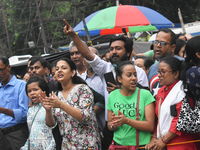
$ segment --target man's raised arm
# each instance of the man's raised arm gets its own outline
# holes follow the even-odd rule
[[[65,19],[62,20],[65,22],[65,26],[63,31],[64,33],[65,34],[71,37],[76,46],[78,50],[86,59],[90,61],[94,60],[95,56],[93,53],[91,53],[86,44],[82,42],[78,35],[77,35],[73,29],[68,23]]]

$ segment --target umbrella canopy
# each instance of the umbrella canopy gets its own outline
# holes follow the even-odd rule
[[[112,6],[96,12],[92,14],[85,18],[86,24],[87,27],[91,36],[96,35],[102,35],[115,34],[122,33],[122,28],[125,28],[127,32],[133,33],[137,32],[155,30],[161,28],[166,28],[173,27],[173,23],[170,21],[165,17],[159,13],[149,8],[141,6],[125,5],[121,5],[117,6]],[[81,21],[74,29],[78,34],[79,35],[86,35],[84,29],[83,21]]]

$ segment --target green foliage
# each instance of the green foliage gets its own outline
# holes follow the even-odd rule
[[[145,6],[151,8],[155,10],[163,15],[173,22],[175,23],[179,23],[180,21],[179,22],[178,12],[178,8],[180,8],[182,15],[184,23],[186,23],[193,22],[199,20],[200,11],[199,9],[200,5],[200,1],[194,0],[187,1],[185,0],[153,0],[152,3],[149,3]]]
[[[110,0],[73,0],[69,1],[65,0],[38,0],[38,3],[41,4],[39,8],[41,13],[42,20],[45,31],[47,42],[50,45],[54,44],[53,47],[56,48],[61,45],[56,43],[63,41],[63,35],[62,31],[64,24],[62,19],[65,18],[70,24],[70,25],[74,26],[83,20],[83,16],[87,16],[99,10],[112,6],[116,5],[116,1]],[[41,36],[40,25],[39,19],[35,2],[35,0],[3,0],[3,6],[5,13],[11,48],[14,52],[15,55],[20,51],[26,52],[24,50],[29,48],[27,42],[30,41],[34,41],[37,49],[42,49],[44,44]],[[170,20],[175,23],[180,23],[177,12],[179,7],[181,11],[184,23],[192,22],[196,21],[200,19],[200,11],[199,9],[200,5],[200,1],[194,0],[187,1],[185,0],[137,0],[133,1],[129,0],[119,0],[120,4],[127,5],[140,5],[151,8],[157,11],[166,17]],[[2,18],[0,21],[0,39],[6,39],[6,35],[4,21]],[[2,7],[1,5],[0,15],[3,16],[2,11]],[[63,45],[67,45],[66,41]]]

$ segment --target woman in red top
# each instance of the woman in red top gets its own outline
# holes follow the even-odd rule
[[[158,150],[195,150],[197,149],[195,145],[195,143],[171,145],[167,146],[167,144],[177,143],[189,141],[193,140],[193,136],[194,135],[179,131],[176,130],[176,126],[178,119],[179,114],[181,109],[182,101],[185,95],[180,77],[181,61],[180,61],[174,57],[166,57],[161,60],[160,59],[158,75],[160,81],[160,85],[164,86],[163,87],[159,89],[158,93],[156,97],[156,106],[155,111],[156,115],[158,118],[157,126],[154,131],[154,133],[151,140],[149,144],[147,144],[145,148],[147,149]]]

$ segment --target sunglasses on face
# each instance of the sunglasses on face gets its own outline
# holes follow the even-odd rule
[[[164,47],[168,45],[168,44],[171,45],[171,44],[164,41],[160,41],[156,40],[155,39],[154,44],[156,47],[159,43],[161,47]]]

